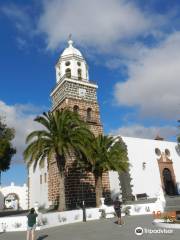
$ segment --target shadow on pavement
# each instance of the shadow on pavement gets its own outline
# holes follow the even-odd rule
[[[40,236],[36,239],[38,240],[42,240],[46,238],[47,237],[49,236],[47,235],[43,235],[41,236]]]

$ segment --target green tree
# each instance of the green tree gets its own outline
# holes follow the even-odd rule
[[[177,138],[177,142],[178,142],[180,148],[180,134],[178,134]],[[180,120],[178,120],[178,123],[180,123]],[[178,127],[180,128],[180,124]]]
[[[101,203],[100,200],[103,194],[102,177],[103,173],[108,172],[106,171],[112,170],[120,172],[123,171],[127,171],[129,165],[128,163],[127,148],[125,144],[122,139],[122,138],[119,137],[115,138],[110,136],[106,136],[100,135],[96,137],[95,136],[91,134],[91,138],[86,138],[86,141],[84,141],[80,150],[79,156],[78,165],[83,168],[87,171],[89,171],[93,173],[95,180],[96,203],[96,206],[99,207]],[[90,141],[88,140],[91,139]]]
[[[15,132],[13,128],[8,128],[7,126],[1,118],[0,120],[0,186],[1,184],[1,172],[3,172],[9,169],[10,167],[12,157],[16,152],[15,148],[13,148],[11,141],[14,138]]]
[[[59,111],[43,113],[43,115],[36,118],[35,121],[41,124],[45,128],[42,130],[34,131],[27,136],[26,143],[30,145],[28,145],[24,152],[24,156],[25,160],[28,165],[34,164],[34,170],[38,163],[41,167],[46,159],[49,161],[53,158],[55,159],[58,167],[60,183],[59,188],[59,203],[58,210],[63,211],[66,209],[65,198],[65,188],[64,184],[65,176],[65,172],[68,168],[67,161],[67,156],[71,154],[72,151],[76,151],[79,147],[79,143],[85,138],[89,131],[84,122],[80,119],[78,114],[67,109]]]

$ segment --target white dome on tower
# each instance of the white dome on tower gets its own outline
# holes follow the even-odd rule
[[[76,55],[80,57],[82,57],[82,55],[80,51],[78,49],[74,48],[73,43],[73,41],[71,40],[68,41],[69,46],[62,52],[61,57],[64,57],[70,55]]]
[[[73,42],[70,38],[68,42],[68,47],[66,48],[65,49],[60,56],[60,57],[57,64],[56,65],[56,82],[62,81],[65,78],[81,81],[89,81],[88,67],[84,58],[79,50],[73,46]]]

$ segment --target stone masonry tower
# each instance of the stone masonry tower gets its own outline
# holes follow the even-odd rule
[[[78,112],[83,120],[87,122],[92,132],[96,135],[103,133],[103,129],[100,121],[99,108],[97,101],[97,96],[96,91],[98,87],[96,83],[89,80],[88,66],[80,51],[73,46],[73,41],[70,39],[68,42],[68,47],[64,50],[59,59],[55,67],[56,71],[56,85],[51,93],[52,103],[52,111],[59,109],[69,108],[70,110]],[[68,160],[70,167],[66,177],[65,187],[66,191],[66,203],[69,208],[73,208],[80,204],[84,199],[87,205],[92,206],[95,204],[94,179],[91,173],[83,173],[77,169],[73,167],[74,156],[72,155]],[[58,184],[59,186],[58,172],[57,167],[55,161],[52,160],[49,165],[49,184],[48,188],[49,196],[49,200],[53,203],[58,202],[59,190]],[[109,183],[108,174],[104,174],[103,179],[103,184],[105,195],[109,190]]]

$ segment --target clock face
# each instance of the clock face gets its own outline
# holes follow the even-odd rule
[[[85,97],[86,91],[86,89],[79,88],[79,96],[81,97]]]

